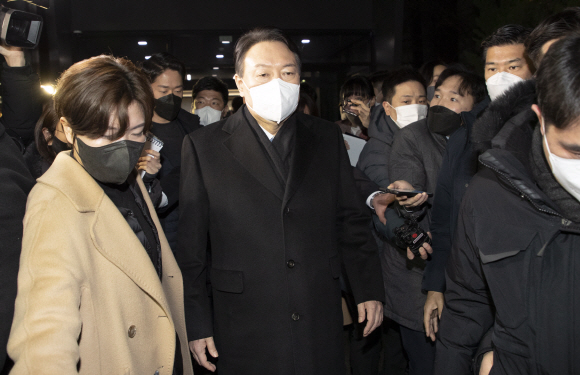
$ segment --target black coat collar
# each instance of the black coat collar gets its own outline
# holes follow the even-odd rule
[[[222,143],[231,152],[239,163],[257,180],[283,201],[283,208],[292,197],[300,185],[308,169],[310,163],[316,151],[320,138],[314,128],[310,116],[297,112],[291,116],[296,116],[296,133],[294,149],[286,189],[282,189],[266,153],[244,116],[244,106],[227,119],[221,130],[231,135]]]

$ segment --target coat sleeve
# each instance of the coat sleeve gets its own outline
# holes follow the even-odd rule
[[[38,75],[30,65],[22,67],[10,67],[4,62],[4,68],[1,75],[2,107],[2,119],[11,136],[17,135],[23,142],[25,146],[34,141],[34,131],[35,125],[42,113],[42,90],[40,86],[40,80]]]
[[[447,288],[445,294],[445,305],[442,315],[436,351],[435,375],[466,375],[471,373],[472,360],[482,339],[494,323],[494,315],[491,298],[483,272],[474,241],[474,221],[469,194],[467,194],[463,202],[454,239],[452,250],[447,265]]]
[[[365,203],[366,197],[361,196],[354,181],[352,169],[342,137],[337,129],[339,157],[339,166],[340,180],[338,186],[338,232],[339,246],[347,277],[357,304],[373,300],[384,302],[385,296],[378,250],[376,243],[370,229],[371,218],[369,210]]]
[[[416,190],[426,190],[426,174],[423,161],[419,155],[418,148],[421,147],[417,142],[417,138],[414,133],[412,128],[406,127],[396,133],[393,142],[391,152],[389,159],[389,177],[392,182],[400,180],[404,180],[410,183]]]
[[[8,352],[15,364],[10,374],[76,374],[80,355],[78,342],[82,323],[79,309],[81,296],[81,279],[79,275],[80,266],[72,251],[66,251],[77,248],[72,243],[68,243],[66,228],[62,228],[62,217],[59,210],[54,210],[54,205],[48,206],[48,200],[31,205],[30,202],[35,195],[33,190],[24,222],[24,232],[18,279],[18,294],[16,299],[14,318],[8,345]]]
[[[178,250],[175,255],[183,276],[184,288],[184,299],[187,333],[189,340],[195,340],[213,336],[213,330],[211,309],[207,283],[208,263],[207,251],[209,224],[209,198],[206,190],[197,152],[190,136],[186,136],[183,141],[181,170],[178,239]]]
[[[364,147],[359,158],[359,160],[356,167],[362,171],[371,180],[381,187],[386,188],[390,183],[388,171],[388,160],[390,152],[390,146],[378,141],[374,140],[371,138]]]
[[[439,174],[436,187],[431,214],[430,228],[432,236],[432,244],[433,252],[430,258],[426,263],[426,267],[423,276],[422,289],[428,291],[434,291],[443,293],[445,290],[445,269],[447,261],[452,244],[451,235],[451,221],[453,206],[453,201],[452,190],[454,181],[448,153],[446,153]]]

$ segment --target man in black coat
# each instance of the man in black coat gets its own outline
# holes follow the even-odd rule
[[[381,324],[383,289],[377,247],[369,229],[370,213],[356,187],[342,136],[336,125],[295,111],[298,102],[300,61],[297,47],[279,29],[254,29],[241,37],[236,46],[236,82],[247,104],[226,120],[210,125],[191,134],[184,140],[180,202],[179,249],[176,256],[184,277],[186,319],[191,348],[196,362],[213,371],[217,368],[207,361],[206,348],[216,360],[220,375],[257,375],[262,374],[333,375],[344,373],[340,281],[342,261],[357,304],[360,322],[368,320],[363,332],[366,336]],[[207,269],[206,245],[211,240],[211,270]],[[206,284],[208,270],[212,290],[213,310]]]
[[[14,140],[6,133],[4,125],[0,122],[0,264],[0,273],[1,277],[0,288],[0,335],[0,371],[4,366],[6,359],[6,346],[13,317],[14,305],[17,289],[17,280],[23,228],[22,221],[24,217],[27,197],[34,184],[34,180],[27,168],[22,155]]]
[[[472,358],[484,334],[493,326],[492,342],[493,346],[493,374],[577,374],[580,370],[579,346],[580,326],[577,312],[580,308],[580,261],[578,257],[580,246],[580,69],[577,64],[580,54],[580,36],[563,39],[553,44],[543,59],[537,74],[537,104],[508,120],[492,140],[492,148],[480,156],[479,160],[484,168],[474,177],[463,200],[447,272],[446,307],[443,312],[437,350],[436,374],[471,374]]]

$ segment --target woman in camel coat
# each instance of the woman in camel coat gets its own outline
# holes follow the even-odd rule
[[[153,98],[147,81],[129,60],[100,56],[73,65],[60,79],[55,98],[56,110],[74,152],[60,152],[50,169],[38,180],[28,199],[14,319],[7,349],[15,364],[11,374],[164,374],[193,374],[187,343],[183,306],[182,276],[163,233],[146,189],[133,168],[140,156],[153,110]]]

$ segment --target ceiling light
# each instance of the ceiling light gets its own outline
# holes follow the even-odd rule
[[[148,44],[147,41],[140,41],[139,40],[138,45],[142,46],[146,46]]]
[[[213,67],[213,70],[219,70],[219,67]]]
[[[230,44],[232,41],[232,36],[221,36],[220,35],[219,40],[222,44]]]
[[[187,74],[186,77],[187,81],[191,81],[192,77],[191,78],[191,74]]]
[[[151,58],[151,56],[145,56],[146,61],[147,60]]]
[[[302,42],[302,44],[308,44],[310,43],[310,39],[304,39],[300,42]]]
[[[216,58],[220,59],[225,57],[224,56],[224,55],[219,54],[215,56],[217,57]]]
[[[56,91],[54,86],[52,85],[41,85],[41,88],[45,90],[48,94],[53,95]]]
[[[212,74],[213,77],[217,77],[217,74]]]

